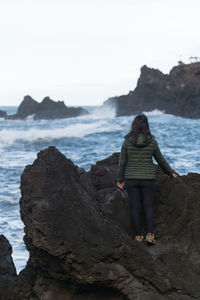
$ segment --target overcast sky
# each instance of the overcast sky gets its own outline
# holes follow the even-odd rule
[[[19,105],[25,95],[30,94],[35,100],[40,101],[47,95],[56,100],[64,100],[67,105],[99,105],[109,97],[124,94],[135,88],[140,72],[141,66],[145,64],[151,67],[158,68],[166,74],[180,59],[187,63],[190,56],[200,56],[200,43],[199,22],[200,0],[86,0],[0,0],[0,36],[1,40],[0,53],[0,105]]]

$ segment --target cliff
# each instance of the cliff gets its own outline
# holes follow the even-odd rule
[[[48,97],[45,97],[41,103],[39,103],[27,95],[27,97],[26,95],[18,108],[17,113],[13,115],[6,116],[7,119],[25,119],[29,116],[33,116],[33,119],[37,120],[38,119],[60,119],[65,118],[76,117],[80,115],[88,114],[88,111],[80,107],[67,107],[64,103],[63,101],[54,101]]]
[[[133,237],[128,201],[116,189],[116,173],[119,156],[118,152],[92,166],[89,172],[77,167],[54,147],[50,147],[39,153],[33,164],[26,167],[21,177],[21,191],[20,208],[25,234],[24,240],[30,255],[26,268],[14,279],[11,292],[3,299],[16,300],[95,300],[190,300],[200,298],[200,237],[199,233],[200,221],[200,174],[189,174],[176,179],[170,179],[157,168],[157,190],[155,206],[155,234],[157,238],[157,244],[152,247],[136,242]]]
[[[146,66],[141,67],[141,74],[138,80],[137,85],[134,91],[130,91],[129,94],[111,98],[104,102],[104,106],[115,106],[117,116],[131,115],[141,113],[144,111],[151,111],[155,109],[163,110],[167,113],[188,118],[200,118],[200,62],[187,64],[181,64],[173,68],[168,75],[166,75],[156,69],[149,68]]]

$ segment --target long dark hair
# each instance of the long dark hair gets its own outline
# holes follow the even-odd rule
[[[147,139],[150,137],[148,136],[153,137],[153,136],[150,131],[148,119],[147,119],[146,115],[142,114],[138,114],[134,119],[131,125],[131,128],[128,134],[123,137],[126,138],[131,138],[132,141],[136,143],[138,138],[139,134],[143,134],[145,139],[145,142],[147,142]]]

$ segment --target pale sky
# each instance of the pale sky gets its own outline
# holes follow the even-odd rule
[[[140,72],[141,66],[145,64],[150,67],[158,68],[166,74],[180,59],[187,63],[190,56],[200,56],[200,41],[199,24],[200,0],[0,0],[0,36],[1,40],[0,53],[0,105],[19,105],[25,95],[29,94],[36,100],[40,102],[46,95],[55,100],[64,100],[67,105],[99,105],[109,97],[124,94],[135,88]]]

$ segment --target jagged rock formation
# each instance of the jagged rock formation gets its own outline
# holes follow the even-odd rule
[[[88,111],[80,107],[68,107],[63,103],[65,102],[61,101],[56,102],[49,98],[50,97],[45,97],[41,103],[39,103],[27,95],[28,96],[25,96],[22,102],[18,108],[17,113],[14,115],[6,116],[7,119],[24,119],[28,117],[29,116],[33,116],[33,119],[37,120],[38,119],[60,119],[65,118],[76,117],[80,115],[88,114]]]
[[[25,225],[25,243],[30,255],[27,267],[22,271],[14,282],[11,295],[9,299],[14,300],[75,300],[185,300],[200,299],[200,237],[199,233],[200,221],[200,174],[190,174],[174,180],[160,173],[157,182],[157,187],[155,219],[155,231],[158,242],[154,247],[148,247],[143,243],[138,243],[133,239],[133,235],[128,202],[116,189],[116,173],[119,156],[118,152],[92,166],[91,171],[87,172],[77,167],[54,147],[41,151],[33,164],[26,167],[21,178],[21,188],[22,196],[20,200],[21,217]]]
[[[181,64],[173,68],[167,76],[157,69],[148,68],[146,65],[141,68],[141,74],[139,80],[138,78],[137,86],[134,91],[130,91],[129,94],[110,98],[104,102],[104,106],[115,106],[117,116],[131,115],[147,111],[151,111],[155,109],[161,110],[167,113],[188,118],[200,118],[200,62],[187,64]]]
[[[9,294],[11,291],[11,285],[13,280],[16,276],[16,270],[11,256],[12,252],[12,248],[7,239],[2,235],[0,235],[0,298],[1,300],[8,299]]]

